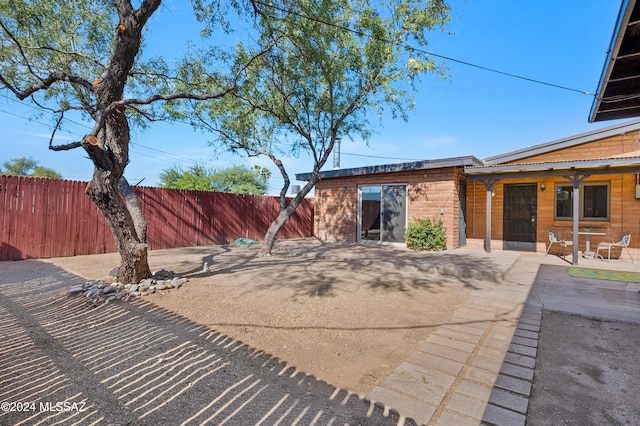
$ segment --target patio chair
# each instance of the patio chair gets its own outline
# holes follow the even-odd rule
[[[633,258],[628,248],[630,243],[631,233],[623,233],[620,240],[617,242],[612,241],[611,243],[606,242],[602,242],[598,244],[596,251],[596,257],[600,259],[604,260],[604,258],[600,253],[601,250],[607,250],[607,260],[611,260],[610,259],[612,248],[620,247],[620,259],[622,256],[622,249],[625,248],[633,264]]]
[[[558,232],[555,230],[551,230],[548,232],[549,238],[549,245],[546,252],[545,256],[548,255],[553,245],[554,246],[559,246],[559,252],[558,250],[559,255],[565,258],[566,254],[564,253],[564,249],[568,246],[572,246],[574,242],[565,240],[564,237],[560,239]]]

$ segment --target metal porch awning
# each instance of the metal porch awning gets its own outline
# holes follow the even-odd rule
[[[501,179],[528,178],[559,176],[566,178],[573,185],[573,264],[578,265],[579,197],[580,199],[579,187],[583,180],[593,175],[610,174],[619,174],[640,173],[640,157],[618,157],[612,158],[554,162],[520,163],[465,167],[468,181],[482,181],[487,190],[486,203],[486,225],[485,248],[487,252],[491,252],[491,192],[495,183]]]

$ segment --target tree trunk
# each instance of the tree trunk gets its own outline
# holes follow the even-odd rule
[[[259,254],[261,256],[270,256],[278,233],[287,221],[294,213],[297,208],[304,198],[311,190],[320,179],[319,172],[314,172],[311,179],[291,201],[289,204],[285,206],[284,198],[284,194],[281,194],[281,207],[278,215],[269,227],[265,235]]]
[[[138,236],[135,224],[127,206],[120,195],[117,182],[114,182],[109,171],[95,169],[93,178],[87,188],[87,194],[98,207],[109,224],[115,240],[118,251],[121,257],[117,278],[119,282],[128,283],[137,283],[152,275],[148,265],[147,248],[146,241]]]
[[[124,106],[112,107],[115,102],[122,100],[127,79],[138,54],[142,39],[142,30],[147,20],[160,5],[160,0],[143,0],[138,10],[134,10],[129,0],[114,0],[120,19],[113,52],[109,65],[100,79],[94,82],[93,89],[97,101],[98,109],[93,115],[96,120],[104,120],[104,124],[98,129],[97,134],[91,135],[83,145],[94,164],[94,175],[86,190],[87,194],[100,209],[111,228],[121,259],[117,280],[124,283],[137,283],[151,275],[148,263],[146,236],[146,223],[135,192],[130,188],[123,176],[125,168],[129,162],[130,130]]]
[[[127,208],[133,220],[137,236],[140,241],[146,242],[147,232],[147,223],[144,217],[143,212],[136,193],[129,185],[128,181],[123,177],[121,177],[118,183],[118,190],[123,197]]]
[[[270,256],[276,239],[277,234],[287,221],[292,214],[294,213],[297,206],[293,207],[292,208],[290,203],[285,209],[279,211],[277,218],[271,223],[265,235],[263,243],[260,252],[259,256]]]
[[[120,111],[115,111],[107,118],[104,131],[98,133],[98,144],[85,144],[84,147],[94,164],[94,175],[86,190],[87,194],[101,211],[111,228],[121,260],[117,276],[118,282],[129,283],[139,283],[142,279],[149,278],[151,274],[148,264],[146,237],[146,224],[135,192],[131,189],[123,176],[124,170],[128,162],[128,147],[130,135],[127,117]]]

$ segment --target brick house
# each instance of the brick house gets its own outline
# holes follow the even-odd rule
[[[450,249],[464,246],[526,251],[543,252],[547,249],[549,231],[553,229],[573,242],[573,263],[578,264],[578,252],[596,246],[600,241],[617,239],[624,231],[632,234],[630,250],[632,258],[640,258],[640,119],[480,160],[473,156],[322,172],[315,194],[315,236],[328,241],[402,242],[407,223],[413,218],[442,218],[447,230],[447,245]],[[589,118],[590,122],[640,117],[640,2],[623,0]],[[311,174],[299,174],[296,179],[308,180]],[[587,231],[599,235],[585,235]]]
[[[586,250],[586,237],[577,234],[587,228],[602,235],[589,236],[592,249],[599,242],[619,238],[622,232],[632,232],[632,256],[637,259],[640,235],[640,119],[503,154],[485,159],[483,166],[465,167],[465,173],[468,181],[467,200],[467,244],[471,247],[484,247],[490,251],[492,247],[509,250],[545,252],[548,244],[548,231],[554,229],[574,242],[577,251]]]
[[[447,247],[451,249],[464,246],[538,252],[545,252],[548,241],[548,230],[555,229],[571,238],[574,231],[590,228],[605,235],[592,237],[591,244],[617,237],[622,231],[632,232],[632,255],[637,258],[640,235],[640,119],[503,154],[480,161],[474,156],[459,157],[389,165],[324,171],[315,191],[315,215],[314,234],[322,240],[349,242],[403,242],[404,230],[413,217],[442,219],[447,231]],[[575,247],[584,251],[586,241],[576,234]],[[298,174],[297,180],[308,180],[311,174]],[[580,213],[574,220],[574,208]]]
[[[321,172],[321,181],[315,186],[314,205],[314,235],[322,240],[334,242],[373,242],[404,243],[404,233],[407,225],[413,217],[421,218],[442,219],[447,231],[448,248],[464,246],[466,237],[464,214],[465,209],[467,184],[464,170],[466,166],[479,166],[484,163],[472,156],[452,158],[337,170]],[[308,180],[311,174],[296,174],[298,180]]]

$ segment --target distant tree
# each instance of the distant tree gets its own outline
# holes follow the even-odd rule
[[[269,170],[258,166],[254,166],[253,170],[246,166],[234,166],[216,170],[212,177],[212,181],[217,191],[228,192],[239,194],[254,194],[261,195],[265,194],[268,188],[268,180],[271,174]]]
[[[27,176],[59,179],[63,178],[59,173],[52,169],[38,165],[38,162],[30,158],[20,157],[22,158],[13,159],[7,162],[4,162],[0,170],[0,174],[10,175]]]
[[[180,166],[176,166],[163,170],[160,175],[160,186],[164,188],[169,188],[185,190],[214,191],[214,188],[211,182],[211,178],[212,170],[204,166],[196,164],[185,169]]]
[[[261,195],[265,194],[268,188],[267,182],[271,172],[267,169],[256,166],[252,169],[246,166],[233,166],[219,169],[211,168],[202,165],[196,164],[184,169],[180,166],[176,166],[162,171],[160,175],[161,187],[188,190],[213,191],[234,193],[239,194],[252,194]]]

